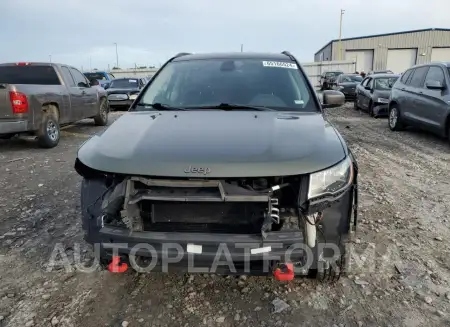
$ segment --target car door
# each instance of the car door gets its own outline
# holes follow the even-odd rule
[[[76,69],[70,66],[70,71],[74,79],[77,86],[81,91],[81,98],[84,106],[82,111],[83,115],[82,119],[95,116],[98,112],[97,93],[97,89],[91,86],[85,76],[80,72]]]
[[[369,104],[373,90],[373,86],[374,80],[372,77],[368,77],[367,83],[366,84],[361,95],[361,107],[365,109],[367,109],[369,108]]]
[[[67,122],[74,122],[83,119],[84,113],[83,114],[84,106],[84,100],[82,96],[82,92],[81,88],[76,85],[77,84],[68,66],[61,66],[61,71],[69,93],[70,97],[70,101],[69,118]]]
[[[371,77],[366,77],[366,78],[362,80],[362,81],[356,88],[356,96],[355,100],[357,103],[358,107],[362,108],[363,99],[365,88],[370,78]]]
[[[421,110],[424,123],[429,124],[429,129],[434,132],[441,133],[445,130],[445,123],[449,105],[443,98],[449,94],[448,83],[447,85],[445,78],[445,74],[443,70],[440,66],[430,66],[425,79],[425,83],[421,99],[423,103]],[[438,82],[442,84],[443,89],[433,89],[427,87],[427,82]]]
[[[424,119],[423,113],[423,107],[425,103],[423,98],[424,84],[425,77],[429,69],[429,66],[421,66],[416,68],[415,68],[411,75],[408,79],[406,87],[406,102],[405,112],[401,111],[408,120],[409,120],[411,124],[420,127],[426,127],[427,124]]]

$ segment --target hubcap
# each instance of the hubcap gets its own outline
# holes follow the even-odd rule
[[[52,141],[56,141],[58,138],[59,133],[58,129],[56,125],[53,121],[49,120],[47,124],[47,134]]]
[[[390,112],[389,119],[389,123],[391,128],[394,128],[396,126],[398,117],[397,109],[396,108],[392,108]]]

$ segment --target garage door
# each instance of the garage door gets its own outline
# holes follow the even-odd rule
[[[356,61],[356,69],[358,72],[362,71],[369,72],[373,67],[373,50],[347,50],[345,54],[345,59],[347,60],[351,60]]]
[[[417,53],[417,49],[389,49],[387,57],[387,64],[386,69],[393,71],[395,73],[401,73],[412,66],[416,64]]]
[[[450,62],[450,48],[433,48],[432,50],[431,57],[431,61],[443,61]]]

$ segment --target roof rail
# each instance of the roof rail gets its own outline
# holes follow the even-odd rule
[[[187,55],[189,55],[192,53],[183,52],[182,52],[178,53],[178,54],[173,57],[176,58]]]
[[[296,61],[295,57],[288,51],[282,51],[281,53],[284,55],[288,56],[291,60]]]

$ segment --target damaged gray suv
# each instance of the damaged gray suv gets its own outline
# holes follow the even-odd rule
[[[139,271],[166,271],[176,268],[191,272],[230,274],[273,275],[280,280],[289,280],[297,276],[312,275],[321,280],[336,280],[345,270],[346,245],[352,226],[356,226],[357,204],[357,164],[341,135],[324,117],[323,110],[344,104],[344,95],[337,91],[324,91],[320,101],[300,63],[287,51],[278,54],[255,53],[195,54],[181,53],[167,61],[141,92],[128,111],[108,128],[83,144],[78,153],[74,169],[83,177],[81,193],[82,223],[87,243],[94,244],[99,262],[111,271],[124,271],[130,266]]]

